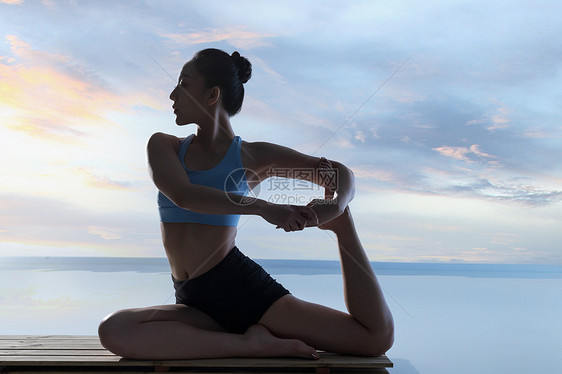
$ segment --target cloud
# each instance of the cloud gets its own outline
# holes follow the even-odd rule
[[[14,35],[7,35],[6,39],[10,46],[11,56],[5,56],[0,61],[0,102],[2,125],[37,138],[62,143],[83,141],[100,127],[113,128],[118,126],[107,117],[110,112],[123,112],[136,105],[142,105],[152,108],[161,107],[159,101],[142,92],[133,92],[126,95],[122,95],[108,88],[103,80],[95,77],[87,68],[80,66],[70,56],[33,49],[30,44]]]
[[[41,0],[42,5],[46,6],[47,7],[54,8],[56,6],[56,2],[53,0]]]
[[[474,144],[470,146],[469,150],[470,152],[475,154],[478,156],[488,158],[495,158],[495,156],[493,156],[484,152],[480,151],[480,146],[476,144]]]
[[[137,211],[107,212],[101,212],[82,208],[59,199],[11,194],[0,194],[0,226],[2,230],[0,234],[0,245],[9,248],[13,245],[22,245],[26,248],[31,247],[42,247],[48,250],[70,248],[75,248],[76,253],[96,251],[100,255],[144,255],[148,254],[161,255],[160,236],[156,216],[146,213],[140,215]]]
[[[354,139],[359,140],[361,143],[365,143],[366,141],[366,135],[363,131],[359,130],[355,133]]]
[[[85,179],[87,184],[93,187],[105,189],[116,190],[133,190],[132,183],[125,181],[116,181],[106,176],[101,176],[94,173],[86,168],[82,167],[77,167],[72,169],[74,175],[81,175]]]
[[[253,72],[256,68],[260,68],[267,73],[269,77],[273,79],[279,83],[286,84],[286,80],[284,76],[272,67],[262,58],[257,55],[248,56],[252,64]]]
[[[60,62],[64,63],[68,62],[69,58],[63,55],[50,53],[33,49],[31,47],[28,43],[22,40],[18,37],[14,35],[7,35],[6,38],[7,42],[10,44],[10,49],[14,55],[26,61],[32,61],[37,62],[42,61],[45,65],[45,63]]]
[[[111,227],[89,226],[87,228],[88,233],[95,235],[97,235],[106,240],[110,240],[121,239],[122,237],[122,232],[125,230]]]
[[[352,170],[356,178],[366,178],[373,179],[384,182],[397,182],[399,176],[395,173],[391,171],[378,168],[374,167],[370,165],[357,165],[350,167]]]
[[[495,177],[485,177],[487,176],[475,177],[466,174],[464,181],[449,179],[447,184],[433,189],[434,192],[445,195],[466,195],[485,199],[489,200],[504,201],[530,206],[544,206],[562,202],[562,190],[542,188],[529,183],[522,183],[518,178],[506,179],[502,179]],[[430,185],[426,188],[432,189]]]
[[[468,155],[473,154],[482,158],[495,158],[495,157],[480,150],[480,146],[478,144],[474,144],[469,147],[442,146],[432,149],[438,152],[443,156],[451,158],[468,162],[473,162],[469,159]]]
[[[509,127],[508,123],[510,122],[508,116],[510,112],[509,108],[504,105],[500,104],[498,108],[496,109],[496,113],[490,115],[489,118],[493,125],[486,127],[487,130],[492,131],[500,129],[505,129]],[[497,103],[497,99],[493,101]]]
[[[13,5],[18,4],[23,4],[24,0],[0,0],[0,3]]]
[[[266,39],[274,35],[269,34],[265,34],[248,31],[243,28],[235,28],[227,30],[215,28],[216,29],[207,29],[203,31],[195,31],[187,33],[163,33],[160,35],[178,45],[187,45],[206,44],[220,42],[227,42],[236,48],[249,49],[265,46],[269,44]]]
[[[469,161],[467,157],[466,158],[466,154],[470,152],[468,148],[464,147],[460,147],[442,146],[443,147],[434,148],[434,150],[438,151],[440,154],[446,157],[450,157],[458,160]]]
[[[538,129],[528,129],[523,133],[523,137],[531,139],[536,138],[534,139],[544,138],[548,138],[549,136],[550,135],[546,132]]]
[[[512,175],[498,167],[492,162],[491,166],[485,167],[475,163],[471,163],[471,169],[463,167],[451,168],[444,166],[437,168],[425,166],[416,169],[416,164],[402,170],[398,169],[391,164],[383,164],[376,166],[367,164],[355,165],[350,165],[356,178],[357,188],[363,193],[379,193],[383,191],[393,191],[397,193],[409,193],[432,196],[467,197],[487,201],[503,202],[522,206],[535,207],[553,205],[562,201],[562,189],[558,188],[560,181],[556,181],[550,188],[539,179]],[[483,153],[480,157],[494,157],[479,151],[477,147],[460,152],[458,157],[471,153]],[[450,153],[454,154],[455,150]]]
[[[0,62],[0,106],[6,114],[2,116],[3,125],[11,129],[22,132],[34,137],[60,142],[76,141],[87,135],[92,127],[112,125],[105,117],[106,113],[112,110],[122,110],[124,106],[119,96],[107,89],[91,83],[80,77],[70,75],[59,70],[66,65],[69,59],[64,56],[34,50],[25,42],[10,34],[7,38],[14,56],[12,62]]]

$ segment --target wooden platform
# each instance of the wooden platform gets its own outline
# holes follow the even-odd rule
[[[394,366],[386,356],[370,358],[320,353],[320,360],[311,360],[287,358],[242,358],[157,361],[129,360],[114,355],[102,347],[97,336],[64,336],[0,336],[0,373],[136,373],[159,372],[190,373],[344,373],[389,373],[385,368]]]

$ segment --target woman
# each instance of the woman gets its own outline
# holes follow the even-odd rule
[[[197,124],[197,134],[182,139],[161,133],[154,134],[148,142],[147,151],[152,178],[159,191],[159,205],[163,243],[171,268],[177,304],[122,310],[109,315],[99,326],[99,337],[105,347],[119,356],[140,359],[189,359],[193,358],[290,356],[318,359],[316,349],[345,354],[374,356],[386,353],[393,343],[393,319],[355,230],[348,204],[354,193],[353,173],[340,163],[305,155],[288,148],[265,142],[248,143],[235,136],[229,119],[241,109],[245,84],[251,76],[251,63],[236,52],[231,55],[214,48],[199,51],[183,68],[177,85],[170,95],[178,125]],[[243,255],[235,245],[236,225],[241,214],[253,214],[286,231],[294,231],[313,226],[332,231],[337,235],[342,267],[346,303],[349,314],[298,299],[273,279],[258,265]],[[307,168],[333,172],[337,177],[337,189],[326,188],[326,198],[314,200],[307,206],[273,204],[244,196],[276,169]],[[318,173],[310,173],[308,181],[319,184]],[[244,170],[253,172],[253,179]]]

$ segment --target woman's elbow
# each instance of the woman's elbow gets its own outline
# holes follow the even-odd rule
[[[208,200],[204,192],[200,191],[197,186],[190,185],[185,187],[181,192],[177,194],[173,201],[178,207],[196,212],[209,214],[208,211]]]
[[[183,209],[195,211],[197,211],[196,201],[193,197],[186,193],[178,196],[174,198],[173,202],[179,207]]]
[[[353,171],[349,168],[341,163],[337,163],[338,174],[337,177],[337,188],[338,194],[345,191],[346,198],[347,202],[351,201],[354,197],[355,193],[355,177]]]

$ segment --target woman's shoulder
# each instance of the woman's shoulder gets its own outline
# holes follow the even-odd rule
[[[275,144],[262,141],[251,141],[241,140],[241,148],[244,154],[248,155],[252,159],[263,159],[268,156],[272,148],[276,146]]]
[[[281,145],[273,143],[263,141],[249,142],[243,140],[242,145],[250,154],[261,157],[266,157],[287,152],[294,152],[294,150],[288,147]]]
[[[166,147],[172,147],[178,151],[182,138],[178,138],[177,136],[164,133],[160,132],[155,133],[149,138],[147,146],[148,150],[152,149]]]
[[[280,146],[276,144],[263,141],[259,141],[249,142],[245,140],[242,140],[242,147],[246,149],[248,151],[253,153],[254,154],[266,153],[272,149]]]
[[[275,166],[282,167],[288,167],[315,168],[321,159],[318,157],[299,152],[289,147],[273,143],[260,141],[258,142],[243,142],[243,149],[247,156],[248,162],[253,162],[262,167],[271,167]]]
[[[283,164],[286,158],[295,159],[294,154],[302,155],[301,154],[288,147],[273,143],[262,141],[250,142],[242,141],[242,160],[244,166],[258,172],[266,171],[271,167]],[[296,161],[294,165],[299,165]]]

